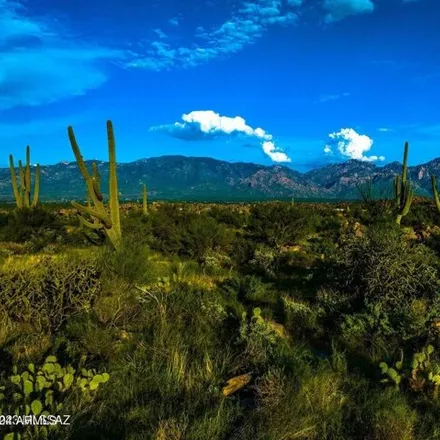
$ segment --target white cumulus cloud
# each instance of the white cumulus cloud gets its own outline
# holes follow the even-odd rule
[[[198,123],[202,132],[206,133],[215,132],[223,132],[227,134],[230,134],[234,132],[240,132],[251,136],[255,136],[269,140],[271,140],[272,136],[267,134],[263,129],[259,128],[254,129],[248,125],[246,123],[245,119],[239,116],[233,118],[225,116],[221,116],[210,109],[205,111],[193,111],[188,114],[183,114],[182,119],[188,123]],[[180,123],[176,124],[185,125]]]
[[[291,160],[285,153],[281,151],[277,151],[277,147],[275,145],[272,141],[266,141],[262,143],[263,151],[270,157],[272,161],[281,163],[282,162],[291,162]]]
[[[152,131],[163,131],[174,137],[187,140],[199,140],[213,138],[220,135],[230,135],[239,134],[260,139],[262,140],[262,148],[265,154],[269,156],[273,162],[291,162],[291,159],[272,141],[273,136],[260,127],[253,128],[246,123],[245,119],[239,116],[231,117],[221,115],[211,110],[198,110],[182,115],[183,122],[176,122],[173,124],[162,125],[149,128]]]
[[[371,148],[374,141],[369,136],[358,134],[353,128],[344,128],[339,131],[329,134],[330,139],[332,140],[331,145],[329,144],[325,146],[324,151],[327,154],[333,154],[334,152],[333,148],[336,147],[341,156],[347,158],[370,162],[377,161],[381,161],[385,160],[385,156],[366,156],[366,154]]]

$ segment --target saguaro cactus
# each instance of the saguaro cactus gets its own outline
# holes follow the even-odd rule
[[[440,212],[440,199],[437,187],[436,179],[435,175],[433,175],[431,176],[432,182],[432,189],[434,197],[434,201],[438,211]]]
[[[36,207],[39,201],[40,179],[40,167],[38,163],[36,166],[36,172],[35,177],[33,198],[31,203],[31,176],[30,153],[30,147],[27,145],[26,152],[26,164],[24,168],[21,159],[18,163],[19,167],[19,177],[20,185],[18,185],[17,176],[15,170],[14,160],[12,155],[9,156],[11,178],[13,191],[16,202],[17,208],[25,208]]]
[[[147,187],[144,183],[143,188],[143,214],[146,215],[147,215],[148,211],[147,200]]]
[[[407,179],[407,169],[408,147],[408,142],[406,142],[404,149],[404,155],[402,171],[402,175],[397,175],[395,178],[394,183],[395,199],[397,212],[396,223],[399,224],[401,223],[401,219],[408,214],[411,205],[413,200],[413,191],[409,181]]]
[[[97,166],[94,161],[92,164],[92,178],[94,182],[94,187],[95,193],[102,202],[103,198],[101,191],[101,177]],[[80,222],[83,227],[87,228],[89,223],[92,222],[93,226],[89,225],[90,228],[95,229],[101,229],[101,221],[96,217],[91,217],[91,220],[89,221],[83,217],[84,216],[79,215]],[[91,197],[87,188],[86,190],[87,207],[90,209],[93,207]]]
[[[80,215],[80,220],[83,225],[93,229],[103,229],[114,248],[119,246],[122,236],[120,220],[118,187],[116,167],[115,141],[112,122],[107,120],[107,131],[109,155],[109,199],[108,210],[105,206],[100,186],[100,176],[96,165],[94,162],[92,175],[90,175],[80,151],[72,127],[68,126],[68,135],[78,166],[87,186],[88,194],[90,201],[89,206],[84,206],[74,201],[71,202],[74,207],[78,209],[81,213],[88,214],[94,219],[92,223]]]

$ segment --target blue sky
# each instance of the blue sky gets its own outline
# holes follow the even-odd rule
[[[133,2],[133,7],[123,0],[61,2],[53,0],[0,0],[0,166],[6,166],[9,152],[17,159],[23,157],[27,144],[32,148],[32,162],[46,164],[74,160],[67,137],[67,125],[73,125],[84,156],[89,159],[107,160],[105,121],[113,120],[116,135],[118,161],[127,162],[142,158],[173,154],[269,164],[280,163],[302,171],[331,162],[357,158],[382,165],[401,158],[403,142],[410,141],[410,164],[418,164],[440,156],[440,2],[435,0],[206,0]]]

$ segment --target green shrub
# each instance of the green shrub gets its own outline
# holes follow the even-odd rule
[[[439,224],[440,216],[438,211],[433,203],[432,199],[424,199],[420,200],[417,200],[415,204],[414,202],[410,211],[405,219],[405,224],[410,226],[433,225]]]
[[[226,205],[221,206],[212,206],[209,211],[209,216],[213,217],[218,223],[221,223],[231,227],[238,228],[242,228],[246,223],[247,217],[244,213],[240,214],[236,209],[232,209]]]
[[[278,254],[276,250],[272,248],[262,244],[257,244],[257,245],[254,251],[252,260],[249,263],[249,265],[257,274],[271,278],[276,277],[278,266]]]
[[[166,205],[160,209],[150,214],[152,235],[151,244],[152,249],[158,250],[165,253],[177,255],[193,259],[202,263],[206,254],[212,251],[217,252],[228,252],[232,245],[235,234],[223,224],[219,224],[214,218],[205,213],[198,213],[178,210],[176,206]]]
[[[410,244],[398,229],[387,224],[369,228],[364,237],[349,237],[343,241],[336,258],[336,263],[328,272],[333,287],[343,293],[345,313],[352,313],[351,317],[345,316],[346,328],[357,328],[369,338],[376,336],[396,338],[399,342],[426,335],[429,320],[440,314],[440,286],[438,272],[438,261],[433,253],[426,246]]]
[[[330,288],[321,287],[316,294],[316,301],[319,306],[322,307],[326,314],[331,316],[338,315],[342,316],[342,315],[351,311],[351,303],[350,305],[351,298],[350,294],[346,292],[344,293],[338,290]]]
[[[7,226],[9,217],[9,213],[4,211],[0,211],[0,230],[6,226]]]
[[[27,241],[36,235],[47,234],[49,230],[54,236],[63,235],[64,229],[57,215],[54,213],[42,207],[36,207],[34,208],[27,208],[17,209],[11,212],[8,217],[8,223],[3,229],[2,234],[4,241],[11,241],[23,243]],[[48,236],[49,241],[53,239],[53,236]],[[46,240],[43,247],[50,242]]]
[[[151,218],[156,214],[150,213],[146,216],[141,212],[136,211],[132,211],[121,217],[121,223],[123,234],[123,236],[128,235],[135,236],[137,241],[146,244],[150,243],[152,238],[152,222]]]
[[[227,279],[220,284],[221,291],[231,297],[237,298],[238,300],[243,302],[248,301],[264,301],[267,295],[268,289],[268,285],[263,283],[260,278],[253,275],[245,275],[243,276],[236,276]]]
[[[60,243],[61,245],[62,237],[55,230],[51,229],[41,229],[36,233],[32,234],[26,242],[25,244],[25,248],[28,253],[36,253],[40,252],[49,253],[55,253],[59,248]]]
[[[440,233],[435,233],[437,234],[432,234],[428,239],[426,243],[426,245],[436,253],[436,255],[440,257]]]
[[[143,283],[151,278],[152,266],[149,262],[150,256],[150,251],[146,244],[141,240],[139,241],[135,235],[124,235],[121,244],[117,250],[107,246],[101,247],[98,252],[98,264],[102,272],[102,278],[109,287],[117,279],[125,281],[130,284]]]
[[[317,320],[321,313],[321,309],[310,305],[306,302],[297,300],[285,294],[281,299],[286,325],[294,334],[301,334],[302,331],[310,331],[312,330],[316,332],[318,325]]]
[[[70,317],[63,329],[63,339],[65,343],[65,353],[72,359],[80,358],[82,356],[87,356],[92,361],[99,360],[99,362],[107,362],[116,352],[116,347],[115,342],[119,340],[120,332],[115,326],[108,326],[98,321],[93,314],[83,314]]]
[[[196,214],[189,216],[186,226],[182,228],[181,247],[179,255],[186,256],[197,261],[202,262],[206,254],[210,251],[228,251],[233,241],[234,237],[233,232],[226,228],[224,225],[220,224],[214,219],[205,214]]]
[[[253,240],[263,243],[268,246],[278,248],[289,245],[294,245],[298,241],[315,231],[320,221],[318,216],[312,211],[300,206],[292,206],[289,204],[258,204],[252,207],[247,228]]]
[[[185,215],[178,210],[176,206],[167,204],[149,213],[149,217],[151,222],[151,229],[152,235],[151,244],[151,248],[162,252],[166,254],[178,254],[182,248],[181,243],[181,229],[185,222]]]
[[[233,266],[236,270],[245,271],[250,269],[249,264],[252,259],[257,245],[255,242],[251,241],[249,237],[238,235],[233,243],[230,251],[230,255]]]
[[[200,262],[206,273],[213,275],[222,273],[223,269],[231,268],[231,261],[230,257],[226,254],[222,252],[213,250],[209,248],[202,257]]]

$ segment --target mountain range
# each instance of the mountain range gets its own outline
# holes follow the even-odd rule
[[[225,201],[240,201],[296,198],[300,199],[339,200],[359,198],[359,187],[371,179],[375,196],[387,197],[392,195],[392,180],[396,174],[401,173],[402,165],[396,161],[381,167],[369,162],[354,160],[331,164],[305,173],[301,173],[285,166],[277,165],[267,166],[250,163],[232,163],[205,157],[161,156],[117,165],[119,186],[122,200],[141,199],[142,184],[147,183],[149,200]],[[50,201],[83,200],[87,191],[76,162],[63,162],[41,167],[41,200]],[[435,174],[440,179],[440,157],[424,164],[408,167],[408,174],[417,195],[424,196],[431,196],[431,175]],[[0,200],[4,202],[12,200],[12,192],[9,168],[0,168]],[[102,177],[102,189],[105,196],[108,186],[108,162],[96,161]],[[92,161],[87,161],[90,170]]]

